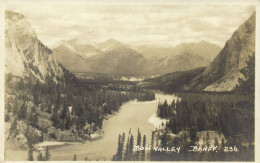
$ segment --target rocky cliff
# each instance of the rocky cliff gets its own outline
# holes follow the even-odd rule
[[[5,66],[5,118],[5,148],[24,149],[28,148],[28,141],[30,140],[33,144],[41,141],[48,140],[71,141],[77,141],[81,139],[72,134],[70,131],[62,131],[54,128],[53,125],[50,114],[46,112],[47,105],[44,103],[39,104],[39,98],[48,98],[45,96],[39,96],[43,93],[42,90],[46,92],[47,96],[51,96],[50,87],[46,87],[49,83],[53,83],[53,89],[55,89],[58,84],[64,85],[70,76],[72,75],[58,63],[51,50],[40,41],[30,24],[23,15],[10,11],[6,11],[5,16]]]
[[[226,43],[224,47],[210,64],[206,68],[205,70],[199,72],[194,69],[194,70],[178,72],[160,76],[160,77],[152,79],[146,81],[146,83],[141,83],[140,85],[147,88],[152,87],[158,88],[162,90],[170,92],[183,91],[199,91],[218,92],[241,91],[242,87],[243,87],[244,92],[253,92],[254,88],[254,70],[255,64],[254,60],[255,56],[255,19],[256,15],[254,12],[247,21],[241,25],[239,27],[233,34],[231,37]],[[190,59],[185,59],[187,63]]]
[[[64,73],[62,68],[56,60],[50,49],[44,45],[42,43],[37,37],[36,33],[32,28],[30,24],[23,15],[18,14],[11,11],[6,11],[5,36],[5,57],[6,63],[5,61],[6,71],[5,69],[6,74],[11,74],[15,76],[22,77],[29,77],[35,80],[38,80],[42,82],[48,78],[49,78],[57,82],[63,78]]]
[[[240,72],[249,65],[247,65],[250,58],[255,55],[255,18],[256,16],[254,12],[248,20],[244,23],[235,31],[231,37],[226,43],[224,47],[213,61],[205,70],[202,74],[193,79],[192,84],[197,83],[193,86],[197,89],[202,89],[205,91],[215,91],[219,92],[224,91],[232,91],[237,86],[239,86],[239,79],[247,80],[245,76]]]

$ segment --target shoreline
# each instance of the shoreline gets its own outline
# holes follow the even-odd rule
[[[42,151],[46,146],[51,147],[55,147],[67,145],[84,144],[87,142],[93,142],[97,140],[102,139],[102,138],[105,134],[103,130],[104,129],[101,129],[90,135],[91,136],[87,139],[89,140],[81,141],[63,141],[46,141],[40,142],[36,144],[35,145],[36,149],[34,150],[38,151]],[[109,120],[112,117],[116,115],[120,110],[120,108],[118,112],[115,111],[111,114],[105,115],[103,122],[103,128],[105,121]],[[137,101],[136,98],[135,100],[131,100],[123,103],[124,104],[131,102],[133,102]],[[123,105],[119,107],[121,108]],[[21,149],[16,149],[19,150]]]
[[[119,115],[126,104],[131,103],[141,104],[156,105],[155,103],[157,103],[159,98],[154,99],[156,100],[148,101],[143,101],[131,100],[123,103],[123,104],[118,111],[114,111],[111,115],[108,114],[104,116],[102,129],[100,129],[91,135],[91,137],[88,137],[88,139],[84,141],[65,141],[67,142],[61,141],[47,141],[41,142],[35,145],[34,152],[34,158],[36,158],[39,152],[45,153],[43,152],[46,150],[46,146],[48,146],[51,151],[55,151],[60,149],[68,149],[72,150],[74,147],[77,148],[82,146],[83,147],[87,145],[86,150],[89,150],[89,144],[92,148],[93,145],[90,145],[96,143],[99,144],[99,142],[103,142],[104,135],[109,133],[104,132],[106,128],[105,129],[106,124],[109,124],[109,121],[111,117],[115,117]],[[9,161],[16,161],[12,159],[20,160],[18,159],[23,160],[27,158],[27,154],[28,150],[18,150],[20,149],[15,150],[9,149],[10,150],[6,150],[6,155]],[[146,122],[152,124],[153,128],[153,129],[157,128],[161,125],[162,121],[165,125],[165,120],[161,119],[155,115],[157,114],[155,113],[154,113],[144,119]],[[12,153],[16,151],[18,153],[17,157],[12,157],[11,154]],[[160,94],[155,96],[160,97],[162,98],[160,99],[165,99],[165,96],[166,95]],[[77,155],[78,157],[82,157],[82,152],[78,152]],[[166,98],[167,100],[168,98],[171,100],[173,99],[173,95],[169,96],[171,97]],[[57,156],[56,160],[57,158],[61,159],[61,157]],[[68,156],[63,156],[66,157]]]
[[[93,142],[103,138],[105,134],[103,130],[103,129],[101,129],[95,132],[96,133],[91,134],[89,140],[81,141],[66,142],[60,141],[44,141],[36,144],[36,146],[38,146],[39,147],[35,149],[38,150],[39,150],[44,147],[49,146],[49,147],[53,146],[57,146],[69,145],[80,144],[84,144],[87,142]],[[106,122],[108,120],[112,117],[116,116],[120,111],[122,106],[127,103],[139,103],[143,104],[159,102],[161,101],[155,97],[155,100],[149,101],[139,101],[136,99],[128,101],[123,103],[119,110],[117,112],[115,111],[111,114],[105,116],[103,121],[103,125],[102,128]],[[154,125],[154,129],[162,127],[161,126],[163,121],[164,125],[165,125],[167,121],[166,119],[163,119],[157,116],[155,112],[147,121],[148,122]],[[174,96],[174,94],[170,95],[171,94],[164,94],[161,91],[162,95],[167,95]],[[158,91],[156,92],[153,93],[159,93],[160,95],[160,91]]]

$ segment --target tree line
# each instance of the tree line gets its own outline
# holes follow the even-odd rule
[[[34,128],[41,131],[41,134],[48,134],[48,131],[42,128],[39,123],[39,117],[51,120],[52,124],[56,129],[67,130],[80,137],[83,139],[87,139],[86,135],[90,135],[96,131],[100,130],[102,127],[103,121],[106,115],[113,114],[113,112],[117,112],[124,102],[136,99],[139,101],[147,101],[154,100],[155,96],[153,92],[142,90],[134,90],[127,92],[100,89],[94,85],[90,85],[78,80],[68,80],[64,82],[56,82],[49,78],[44,83],[32,80],[28,77],[23,78],[15,77],[7,74],[5,82],[7,87],[5,97],[5,122],[11,122],[10,134],[14,137],[18,134],[17,131],[18,121],[22,121],[27,124],[27,128],[25,135],[27,139],[29,151],[33,149],[33,145],[44,140],[43,136],[37,139],[33,136],[31,128]],[[55,135],[49,135],[54,139],[56,139]],[[39,113],[40,112],[44,113],[44,117]]]
[[[135,151],[135,147],[146,147],[146,137],[144,134],[142,138],[142,136],[140,130],[138,129],[136,144],[135,143],[133,133],[132,135],[131,130],[130,128],[127,139],[125,133],[124,133],[121,135],[120,133],[118,139],[118,144],[117,153],[113,156],[112,161],[143,161],[147,160],[146,152],[143,150],[138,151],[140,150]]]
[[[46,80],[49,82],[43,83],[38,82],[34,83],[29,80],[20,80],[19,82],[13,85],[8,84],[9,90],[13,88],[12,94],[16,90],[14,97],[8,98],[6,100],[6,110],[5,119],[6,121],[10,120],[10,115],[17,118],[19,120],[24,120],[28,121],[30,125],[37,128],[37,123],[38,115],[36,114],[36,110],[40,110],[49,113],[54,127],[64,130],[70,130],[74,125],[78,131],[82,131],[86,124],[93,124],[93,131],[102,128],[102,122],[105,116],[119,110],[120,106],[127,101],[136,99],[139,101],[148,101],[156,99],[154,93],[147,91],[139,91],[125,92],[97,89],[81,82],[67,83],[56,83],[52,80]],[[34,106],[30,109],[30,113],[28,116],[28,109],[25,105],[32,100]]]
[[[48,145],[45,149],[45,151],[44,156],[41,151],[38,153],[37,157],[37,161],[49,161],[50,159],[51,153],[50,155],[49,149]],[[33,148],[32,146],[29,147],[28,156],[28,161],[34,161]]]
[[[187,137],[189,138],[189,143],[186,145],[194,144],[198,144],[198,138],[197,133],[203,131],[216,131],[220,134],[224,134],[227,145],[235,146],[241,149],[238,153],[226,153],[225,160],[253,160],[254,146],[254,98],[250,95],[242,95],[233,93],[231,94],[218,94],[183,93],[179,94],[180,100],[174,101],[169,105],[166,100],[158,105],[157,116],[168,119],[165,130],[173,134],[178,134],[183,131],[188,131]],[[215,158],[211,157],[207,157],[207,160],[221,160],[221,157]],[[167,142],[179,141],[174,138],[174,140],[169,139]],[[249,157],[242,157],[246,153]],[[182,142],[183,145],[188,142]]]

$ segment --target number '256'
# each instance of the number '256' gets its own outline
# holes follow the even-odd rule
[[[229,147],[224,147],[224,152],[238,152],[239,151],[237,147],[235,146],[231,146]]]

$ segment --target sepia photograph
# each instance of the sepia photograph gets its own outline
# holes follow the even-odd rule
[[[11,0],[5,2],[3,14],[3,41],[4,78],[3,131],[4,161],[198,161],[227,161],[252,162],[256,160],[255,112],[256,104],[255,91],[257,3],[229,4],[219,4],[201,3],[195,4],[127,2],[110,3],[76,0],[49,1]]]

